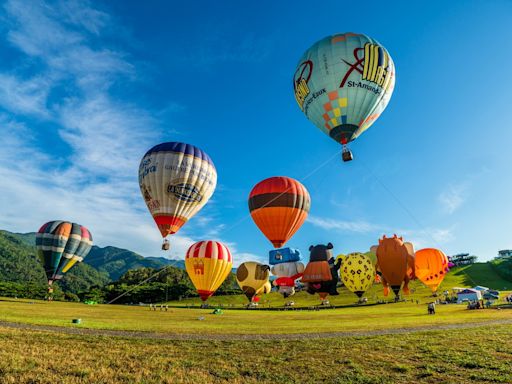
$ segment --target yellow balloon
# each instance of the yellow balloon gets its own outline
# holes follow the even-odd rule
[[[270,292],[271,288],[271,285],[269,281],[270,272],[270,268],[268,265],[264,265],[257,262],[244,262],[237,268],[237,283],[250,302],[254,297],[259,294]]]
[[[359,297],[361,297],[373,284],[375,277],[375,269],[370,258],[361,253],[352,253],[342,258],[344,259],[340,270],[340,274],[344,284],[348,289]]]
[[[231,254],[228,248],[222,243],[215,241],[201,241],[192,245],[187,252],[185,262],[186,270],[198,293],[202,300],[205,301],[215,292],[228,276],[231,271],[233,263]]]

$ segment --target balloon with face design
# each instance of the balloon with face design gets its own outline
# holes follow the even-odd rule
[[[381,278],[384,289],[384,295],[387,296],[389,292],[390,287],[393,291],[398,299],[401,287],[406,296],[410,293],[408,284],[411,279],[415,278],[414,271],[414,249],[412,243],[404,242],[402,237],[395,235],[389,239],[385,236],[379,240],[379,245],[371,247],[371,251],[375,253],[377,257],[377,271],[381,273]]]
[[[304,265],[300,262],[301,256],[299,250],[288,248],[283,248],[281,249],[269,251],[269,264],[272,265],[271,270],[273,275],[277,276],[272,285],[279,287],[278,291],[282,294],[284,298],[291,296],[295,293],[295,281],[300,278],[301,278],[304,271]]]

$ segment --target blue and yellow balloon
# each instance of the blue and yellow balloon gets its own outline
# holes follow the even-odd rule
[[[393,91],[395,82],[395,69],[393,61],[387,50],[375,40],[363,34],[345,33],[327,37],[317,42],[304,53],[297,66],[293,79],[295,97],[299,106],[308,119],[334,140],[343,145],[343,161],[352,160],[352,155],[345,145],[354,140],[373,124],[387,106]]]

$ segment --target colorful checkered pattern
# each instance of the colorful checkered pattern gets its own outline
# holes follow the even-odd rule
[[[328,131],[342,124],[346,124],[347,120],[347,106],[348,104],[347,97],[340,98],[337,90],[328,93],[329,101],[323,105],[325,112],[322,116],[323,116],[325,123],[324,124]]]

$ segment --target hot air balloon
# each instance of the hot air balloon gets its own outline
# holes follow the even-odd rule
[[[188,250],[186,254],[185,264],[187,272],[197,291],[201,299],[205,302],[215,292],[228,276],[232,268],[233,262],[231,254],[228,248],[222,243],[215,241],[201,241],[192,245]]]
[[[278,291],[282,294],[284,298],[294,295],[295,291],[295,281],[303,276],[304,268],[305,270],[304,264],[300,262],[301,258],[301,254],[299,250],[290,248],[284,248],[276,250],[271,250],[269,253],[269,263],[271,266],[271,273],[278,277],[273,281],[273,285],[279,287]]]
[[[418,250],[415,254],[415,275],[421,282],[431,289],[434,294],[435,294],[439,286],[443,280],[449,268],[447,256],[440,250],[431,248]]]
[[[304,222],[308,214],[311,203],[309,194],[305,187],[298,181],[288,177],[272,177],[259,182],[252,190],[249,197],[249,209],[253,220],[264,235],[268,238],[275,248],[280,248],[288,241],[301,226]]]
[[[50,294],[52,291],[52,285],[54,281],[62,279],[64,274],[69,270],[77,263],[83,261],[89,252],[93,244],[91,234],[87,228],[75,223],[64,221],[49,221],[41,227],[36,235],[36,245],[37,253],[43,265],[48,281]]]
[[[403,285],[403,293],[409,294],[408,282],[414,278],[414,254],[413,245],[407,242],[403,243],[403,238],[395,236],[388,238],[385,236],[379,240],[379,245],[372,247],[372,251],[376,254],[378,262],[377,267],[377,271],[381,273],[382,281],[384,288],[384,295],[387,296],[390,286],[398,300],[399,296],[399,292]]]
[[[326,245],[321,244],[309,247],[310,253],[309,261],[304,271],[301,281],[307,284],[307,292],[310,294],[318,293],[323,303],[329,294],[334,295],[338,295],[337,289],[336,289],[339,278],[338,274],[341,264],[341,259],[334,260],[332,254],[333,244],[329,243]]]
[[[212,161],[206,153],[193,145],[177,142],[166,142],[151,148],[142,158],[139,169],[139,183],[141,192],[146,204],[158,227],[164,240],[163,249],[169,249],[169,244],[166,237],[175,233],[206,204],[215,190],[217,179],[217,173]]]
[[[317,42],[307,50],[299,61],[295,72],[293,82],[296,101],[306,117],[321,130],[343,146],[342,160],[349,161],[353,158],[347,145],[373,124],[387,106],[393,91],[395,82],[395,69],[393,61],[387,50],[375,40],[363,34],[345,33],[327,37]]]
[[[375,269],[370,258],[361,253],[351,253],[344,257],[343,258],[343,262],[340,271],[340,275],[343,282],[346,287],[360,298],[372,285],[375,279]]]
[[[237,278],[237,282],[241,289],[248,299],[251,302],[256,295],[264,293],[270,292],[271,288],[269,280],[269,274],[270,266],[250,261],[241,264],[237,269],[236,278]]]

